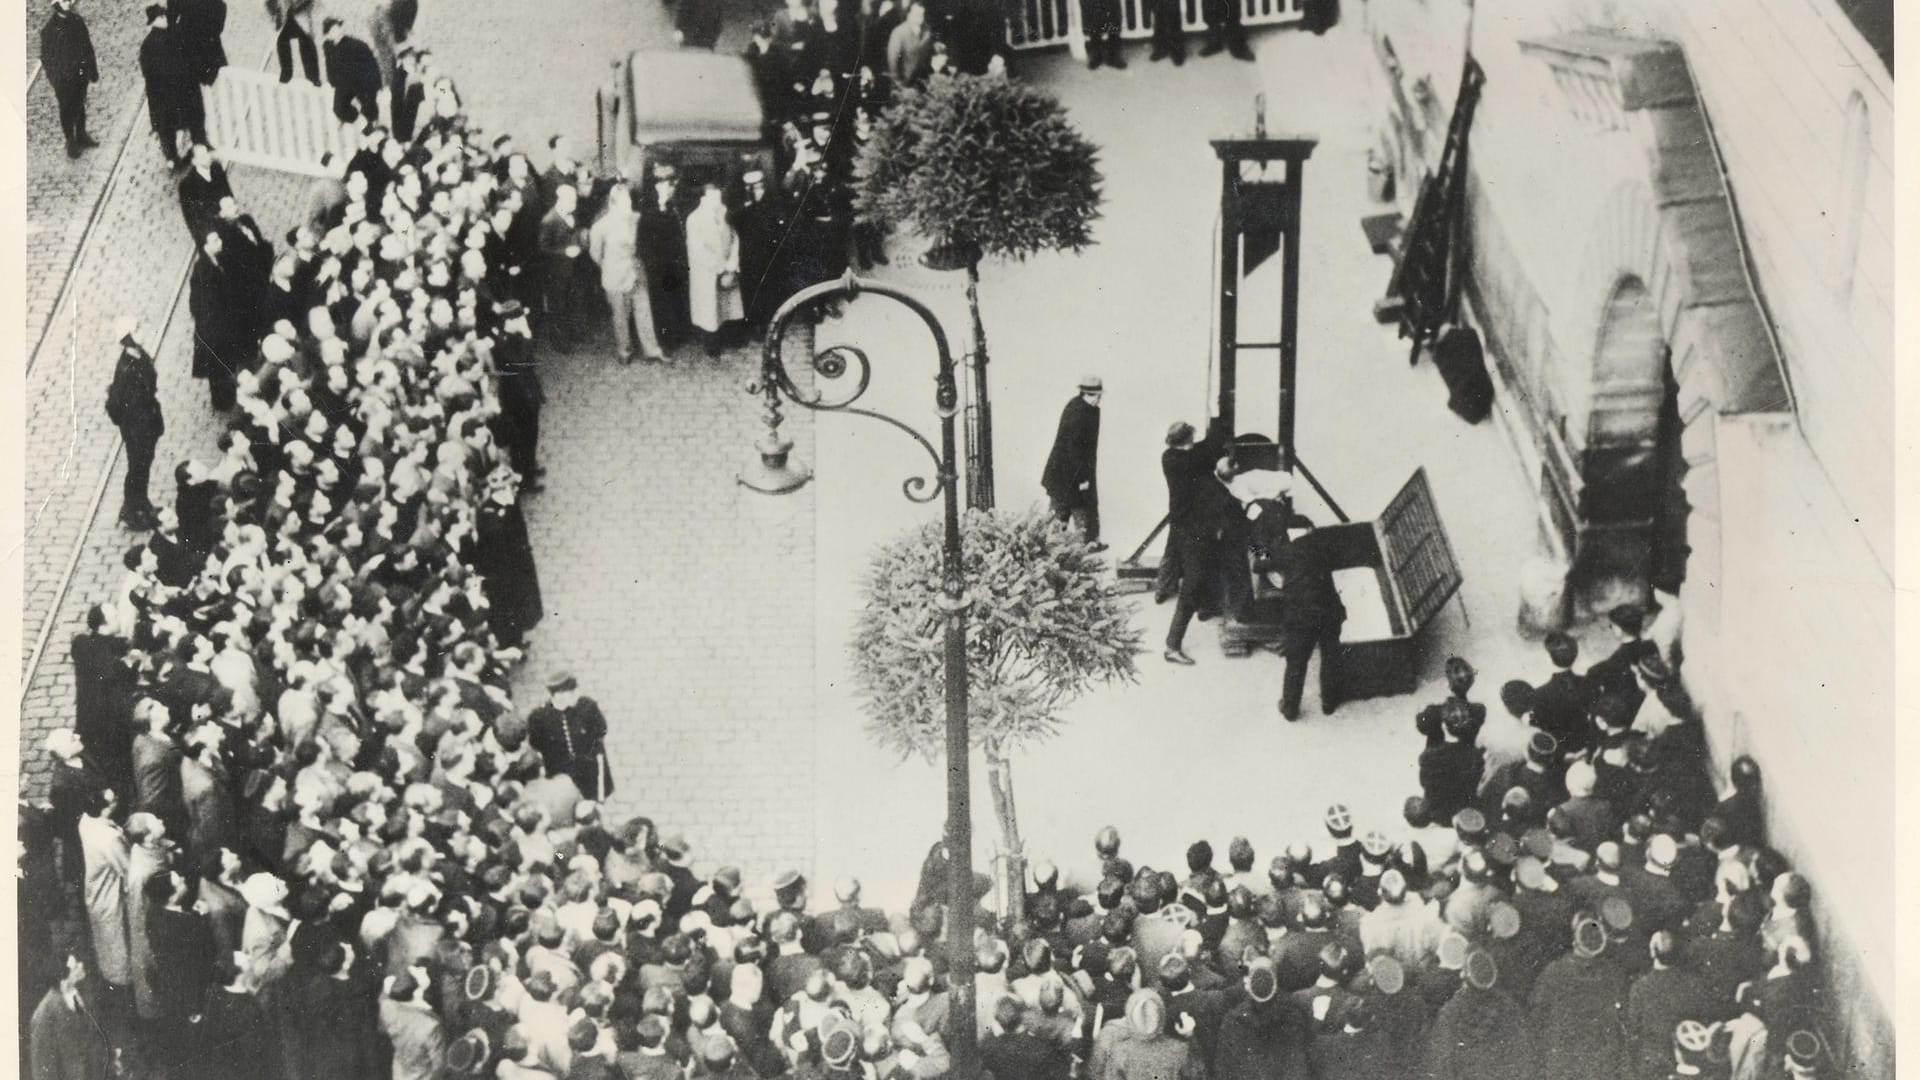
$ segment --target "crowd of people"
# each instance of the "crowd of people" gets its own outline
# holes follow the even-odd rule
[[[74,643],[75,724],[49,736],[50,799],[23,807],[19,873],[23,1067],[34,1077],[595,1080],[937,1080],[951,1069],[943,851],[929,852],[914,903],[893,916],[863,905],[858,881],[835,882],[835,904],[817,912],[797,872],[767,883],[771,905],[755,904],[737,866],[695,870],[690,844],[643,817],[609,819],[608,718],[565,672],[548,678],[549,701],[523,711],[506,687],[544,608],[518,495],[538,482],[539,386],[532,334],[559,348],[577,340],[591,280],[651,357],[663,353],[653,328],[717,335],[727,324],[722,274],[734,275],[740,322],[763,319],[779,294],[743,284],[755,272],[788,288],[832,274],[756,262],[753,214],[802,213],[833,174],[834,123],[787,142],[779,184],[749,170],[733,193],[708,183],[684,214],[674,170],[657,166],[642,187],[592,174],[556,136],[547,171],[471,122],[425,50],[399,45],[393,62],[431,91],[414,117],[364,118],[361,147],[278,249],[243,210],[205,143],[193,144],[180,186],[183,215],[201,256],[192,281],[196,368],[231,421],[214,462],[187,460],[157,508],[130,466],[123,521],[146,534]],[[1828,1074],[1809,885],[1767,843],[1758,767],[1736,760],[1725,799],[1708,779],[1700,720],[1678,687],[1679,651],[1645,609],[1618,610],[1619,650],[1581,672],[1572,638],[1547,637],[1548,677],[1501,687],[1502,718],[1475,700],[1472,666],[1448,663],[1449,699],[1418,714],[1421,788],[1399,824],[1362,829],[1342,805],[1327,810],[1324,843],[1291,843],[1260,872],[1253,844],[1234,837],[1221,871],[1206,840],[1186,850],[1183,874],[1131,863],[1112,828],[1095,837],[1096,869],[1079,886],[1042,862],[1017,913],[970,910],[979,1061],[996,1080],[1215,1080],[1556,1077],[1814,1077]],[[794,135],[814,96],[857,101],[854,136],[926,25],[913,5],[886,36],[888,73],[804,79],[833,28],[798,0],[755,41],[797,103],[776,121]],[[124,322],[109,412],[148,464],[162,423],[137,322]],[[735,256],[707,251],[706,236],[731,236]],[[689,45],[706,30],[681,13]]]

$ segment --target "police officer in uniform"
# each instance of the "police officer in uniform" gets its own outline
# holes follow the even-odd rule
[[[547,683],[550,698],[528,716],[529,742],[542,758],[548,776],[566,775],[572,778],[585,799],[602,802],[613,792],[614,786],[605,752],[606,719],[595,701],[578,693],[577,681],[571,673],[560,672],[550,677]]]
[[[107,397],[106,412],[121,433],[127,456],[120,521],[126,527],[137,530],[151,529],[158,521],[148,494],[149,477],[156,446],[165,428],[161,405],[157,397],[157,376],[151,355],[134,339],[139,326],[132,317],[122,317],[115,326],[121,350]]]

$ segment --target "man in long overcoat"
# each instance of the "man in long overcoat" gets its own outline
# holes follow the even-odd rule
[[[1217,429],[1204,443],[1182,447],[1173,444],[1176,435],[1191,443],[1192,428],[1182,423],[1169,433],[1169,449],[1163,452],[1162,465],[1169,492],[1169,539],[1161,577],[1178,594],[1167,637],[1165,660],[1189,666],[1194,662],[1183,650],[1184,635],[1194,614],[1208,619],[1220,611],[1225,601],[1222,574],[1234,571],[1233,552],[1240,552],[1240,567],[1245,567],[1241,505],[1234,499],[1216,469],[1225,434]]]
[[[480,572],[489,609],[489,624],[501,644],[518,647],[527,633],[540,623],[544,611],[536,565],[524,517],[517,503],[515,484],[510,475],[503,472],[489,487],[488,498],[476,510],[476,528],[472,559],[475,568]]]
[[[666,163],[655,164],[653,180],[639,197],[637,248],[647,279],[656,331],[663,344],[671,346],[683,340],[689,328],[686,228],[687,207],[674,166]]]
[[[194,323],[193,377],[208,380],[212,407],[221,412],[235,405],[237,374],[245,364],[245,343],[241,325],[247,317],[234,301],[241,293],[235,270],[223,256],[223,242],[218,232],[210,231],[202,236],[201,255],[195,262],[189,282],[189,304]]]
[[[1329,663],[1330,652],[1337,644],[1346,613],[1332,578],[1333,559],[1327,534],[1310,529],[1306,534],[1285,544],[1269,554],[1281,580],[1281,650],[1286,664],[1279,710],[1288,721],[1298,720],[1309,660],[1316,649],[1320,652],[1320,693],[1322,713],[1332,713],[1339,704],[1337,681]]]
[[[541,756],[548,776],[564,774],[572,778],[584,797],[601,802],[615,790],[603,746],[608,724],[596,701],[578,693],[577,681],[571,674],[557,673],[548,680],[549,700],[528,716],[529,742]]]
[[[1615,1080],[1624,1073],[1625,1017],[1629,985],[1625,970],[1608,953],[1608,935],[1598,919],[1586,918],[1575,924],[1573,951],[1549,964],[1533,985],[1530,1010],[1540,1074],[1573,1080]]]
[[[322,23],[327,76],[334,89],[334,113],[341,122],[374,123],[378,118],[377,94],[383,86],[380,66],[373,51],[366,42],[345,32],[344,25],[338,18],[329,16]]]
[[[99,79],[95,53],[87,25],[74,8],[74,0],[54,0],[48,20],[41,29],[40,54],[43,71],[57,99],[61,127],[69,158],[77,158],[82,151],[99,145],[87,132],[86,111],[88,88]]]
[[[138,678],[126,662],[128,640],[110,632],[105,609],[97,604],[89,611],[86,631],[71,638],[71,654],[75,684],[74,729],[92,751],[95,763],[115,792],[133,792],[132,704]]]
[[[1049,498],[1054,516],[1062,522],[1074,521],[1095,552],[1106,550],[1106,545],[1099,541],[1098,493],[1096,480],[1101,401],[1104,381],[1096,374],[1082,377],[1076,396],[1063,408],[1052,449],[1045,466],[1041,483]]]
[[[205,120],[204,103],[190,65],[168,20],[165,7],[157,2],[146,7],[149,30],[140,48],[139,61],[144,82],[150,122],[161,147],[163,156],[172,167],[180,165],[179,135],[185,131],[191,141],[200,142],[205,140]]]

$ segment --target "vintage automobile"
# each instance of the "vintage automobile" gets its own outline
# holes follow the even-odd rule
[[[598,168],[603,175],[622,175],[637,183],[643,182],[648,168],[657,161],[671,163],[681,173],[683,188],[713,180],[727,187],[748,169],[774,170],[774,158],[766,132],[764,112],[749,64],[743,57],[690,50],[636,50],[616,65],[611,82],[597,94]]]

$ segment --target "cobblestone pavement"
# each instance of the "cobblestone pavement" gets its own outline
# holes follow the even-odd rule
[[[148,137],[146,151],[158,155],[144,124],[144,104],[136,54],[146,31],[138,3],[82,7],[95,48],[101,79],[89,92],[89,130],[102,145],[72,160],[66,156],[54,93],[44,76],[35,78],[28,91],[26,126],[27,140],[26,331],[31,344],[46,328],[85,229],[119,152],[136,123]],[[39,66],[39,34],[51,7],[49,0],[32,0],[26,5],[27,73],[32,74]],[[134,146],[128,156],[143,148]]]
[[[117,528],[121,479],[118,434],[104,415],[103,405],[115,355],[110,326],[121,313],[139,317],[143,340],[156,355],[167,430],[158,448],[152,482],[156,497],[169,488],[173,466],[191,454],[210,452],[222,427],[208,409],[204,385],[190,378],[190,322],[182,288],[192,249],[179,210],[174,180],[144,127],[136,136],[80,258],[69,294],[36,347],[26,379],[26,445],[33,449],[25,479],[22,634],[24,667],[51,618],[54,624],[23,692],[21,729],[24,787],[30,793],[40,790],[47,765],[39,747],[42,734],[70,718],[72,691],[66,641],[83,626],[86,609],[112,588],[131,537]],[[229,171],[237,196],[270,237],[282,236],[300,212],[306,179],[263,170],[237,168]],[[271,27],[262,9],[235,4],[224,41],[231,59],[259,61],[271,43]],[[56,130],[51,150],[29,139],[29,172],[44,165],[48,154],[67,164]],[[66,218],[39,216],[43,208],[29,195],[29,225],[49,231],[68,227]],[[46,203],[46,213],[88,214],[92,205]],[[94,30],[105,86],[110,62],[100,28]],[[64,275],[74,256],[70,250],[50,274]],[[111,469],[104,498],[95,506],[103,472]],[[29,280],[44,286],[37,264],[29,263]],[[164,341],[155,340],[178,305]]]
[[[616,811],[649,814],[693,843],[695,860],[720,859],[742,866],[750,889],[764,886],[780,869],[813,867],[813,502],[810,496],[770,499],[737,486],[734,476],[757,436],[758,409],[742,389],[755,373],[756,352],[741,349],[714,363],[689,348],[675,367],[616,366],[607,340],[544,361],[543,455],[549,490],[529,498],[527,512],[548,612],[514,690],[525,708],[543,699],[542,678],[557,667],[572,670],[608,713]],[[456,79],[469,112],[489,132],[508,132],[542,166],[550,134],[568,133],[582,156],[593,150],[593,94],[614,60],[630,50],[667,42],[668,23],[655,0],[581,0],[557,28],[546,9],[509,0],[471,0],[457,9],[424,4],[417,32]],[[810,461],[811,430],[803,415],[785,425]]]

